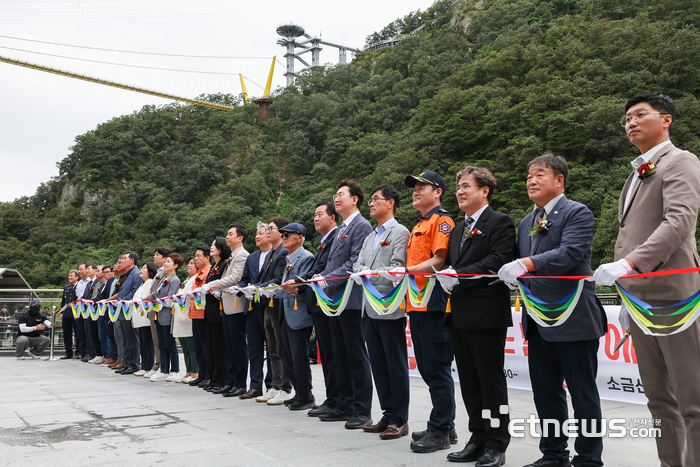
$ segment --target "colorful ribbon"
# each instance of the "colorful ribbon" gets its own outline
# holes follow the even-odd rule
[[[418,286],[414,275],[408,275],[408,296],[411,304],[417,308],[422,308],[428,305],[435,282],[435,277],[433,276],[429,277],[425,287],[421,290]]]
[[[178,311],[183,314],[189,308],[188,303],[189,297],[186,295],[177,295],[173,297],[173,309]]]
[[[539,325],[545,327],[554,327],[563,325],[571,315],[578,303],[579,299],[584,287],[584,282],[590,279],[580,279],[574,289],[564,298],[556,302],[545,302],[535,297],[527,286],[518,278],[517,283],[528,315]],[[552,313],[557,313],[557,316],[547,316]]]
[[[205,304],[202,298],[202,294],[199,292],[193,292],[191,296],[194,301],[195,307],[196,309],[200,310],[204,308]]]
[[[628,311],[630,316],[646,335],[657,336],[669,336],[683,331],[693,324],[700,314],[700,290],[687,299],[671,305],[662,307],[653,307],[647,303],[629,293],[618,282],[616,284],[617,289]],[[653,324],[647,317],[655,317],[678,316],[686,314],[674,324],[668,325]],[[664,310],[673,309],[677,307],[681,307],[677,310],[668,314],[657,314],[650,310]],[[652,331],[652,329],[672,329],[678,328],[668,333],[660,333]]]
[[[327,316],[339,316],[345,308],[348,300],[349,300],[354,282],[353,280],[347,280],[345,287],[341,293],[336,298],[329,298],[319,283],[316,281],[311,282],[311,285],[317,296],[319,306]]]
[[[108,311],[108,315],[110,319],[111,322],[115,322],[118,320],[119,312],[118,314],[118,309],[115,305],[116,302],[109,302],[107,303]]]
[[[393,313],[401,306],[406,296],[406,291],[408,286],[408,282],[405,278],[398,283],[388,294],[382,295],[371,282],[368,276],[361,276],[363,289],[367,302],[376,313],[380,315],[385,315]]]

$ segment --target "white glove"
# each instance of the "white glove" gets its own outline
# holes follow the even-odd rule
[[[173,305],[173,300],[171,299],[169,299],[165,301],[165,306],[168,307],[172,307]]]
[[[211,287],[210,285],[205,283],[205,284],[202,285],[201,290],[203,293],[207,293],[210,289],[211,291]]]
[[[459,283],[459,279],[456,276],[456,271],[450,266],[448,269],[440,271],[436,274],[436,278],[446,291],[451,292],[454,287]]]
[[[328,286],[328,281],[322,280],[325,278],[324,277],[318,274],[316,274],[310,279],[313,281],[318,281],[318,285],[322,288],[327,288]]]
[[[362,279],[360,275],[360,274],[353,273],[350,277],[358,286],[362,286]]]
[[[498,277],[512,289],[510,290],[514,290],[514,286],[517,282],[517,278],[529,272],[521,259],[516,260],[511,262],[504,265],[499,269],[498,273]]]
[[[195,293],[202,293],[202,288],[196,288],[192,290],[193,295]]]
[[[608,286],[612,286],[619,278],[628,274],[633,270],[625,258],[613,263],[607,263],[599,266],[599,268],[594,273],[593,278],[597,285]]]
[[[211,293],[216,297],[216,298],[220,300],[222,296],[222,293],[218,291],[215,291]]]
[[[390,270],[380,270],[379,272],[380,276],[384,278],[393,282],[401,281],[404,277],[407,270],[405,267],[396,267]]]

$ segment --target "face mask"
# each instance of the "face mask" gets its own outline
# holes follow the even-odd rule
[[[34,317],[39,315],[40,313],[40,307],[36,306],[32,307],[29,308],[28,312],[29,315]]]

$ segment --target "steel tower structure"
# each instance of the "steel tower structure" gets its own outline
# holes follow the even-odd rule
[[[286,71],[284,75],[287,79],[287,86],[293,85],[296,76],[294,63],[294,59],[298,60],[307,67],[320,65],[320,52],[322,49],[321,44],[339,49],[339,64],[346,64],[347,60],[347,51],[358,52],[361,50],[322,40],[320,37],[310,36],[301,25],[289,22],[282,24],[277,27],[276,31],[282,38],[276,43],[286,48],[286,52],[284,56],[286,59]],[[311,51],[311,65],[304,60],[300,56]],[[302,42],[297,42],[297,38],[302,37],[308,39]],[[305,49],[297,54],[296,48]]]

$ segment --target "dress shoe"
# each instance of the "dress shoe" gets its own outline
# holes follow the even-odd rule
[[[370,416],[368,415],[355,414],[349,418],[345,425],[345,429],[359,429],[366,425],[371,425],[373,422]]]
[[[132,375],[138,370],[135,368],[126,368],[122,370],[120,374],[125,375]]]
[[[351,418],[352,414],[348,412],[342,411],[337,409],[333,409],[330,411],[322,414],[317,417],[322,421],[347,421]]]
[[[385,431],[389,426],[388,424],[381,421],[377,422],[379,423],[373,424],[367,424],[363,426],[362,425],[362,430],[369,433],[381,433]]]
[[[210,386],[211,382],[211,380],[207,379],[203,379],[196,385],[200,388],[205,388]]]
[[[73,358],[74,357],[65,355],[61,357],[60,356],[60,360],[69,360]]]
[[[116,360],[110,358],[101,364],[104,365],[111,365],[117,362],[116,361]]]
[[[200,377],[198,377],[187,383],[191,386],[198,386],[204,379]]]
[[[109,366],[109,368],[117,370],[123,368],[125,365],[126,364],[122,362],[118,362],[114,364]]]
[[[426,430],[418,432],[413,432],[412,435],[412,440],[417,441],[424,437],[428,432],[429,431]],[[458,443],[458,439],[457,434],[455,429],[454,428],[450,431],[449,435],[450,443],[452,444],[456,444]]]
[[[241,399],[251,399],[256,398],[262,396],[262,391],[259,389],[251,389],[238,397]]]
[[[475,467],[499,467],[505,464],[506,457],[505,453],[497,451],[491,448],[486,448],[483,453],[479,458],[477,462]]]
[[[213,393],[215,392],[213,391],[221,390],[222,388],[223,387],[215,386],[210,386],[203,388],[206,392]]]
[[[320,405],[322,406],[315,407],[307,413],[308,416],[317,417],[318,417],[323,414],[327,413],[333,410],[331,407],[324,405]]]
[[[468,442],[465,446],[463,450],[458,452],[454,452],[447,455],[447,460],[454,462],[474,462],[478,460],[481,455],[484,451],[484,445],[472,442]]]
[[[448,449],[451,444],[448,436],[438,429],[434,431],[427,431],[427,434],[422,438],[416,441],[411,442],[410,447],[414,452],[425,453],[429,453],[444,449]]]
[[[571,467],[571,463],[568,459],[564,460],[548,459],[542,458],[532,463],[523,467]]]
[[[284,401],[284,405],[288,407],[292,405],[297,400],[297,396],[296,395]]]
[[[239,388],[233,387],[232,389],[222,394],[225,397],[239,397],[246,393],[246,392],[245,388]]]
[[[233,389],[236,389],[231,385],[226,385],[218,389],[210,391],[213,392],[215,394],[222,394],[228,392]]]
[[[293,404],[287,405],[290,410],[296,411],[307,410],[313,407],[315,403],[315,398],[310,401],[302,401],[298,399],[291,403]]]
[[[379,438],[387,440],[398,439],[404,436],[408,435],[409,428],[407,423],[403,424],[405,425],[400,426],[393,424],[388,426],[386,430],[379,434]]]

